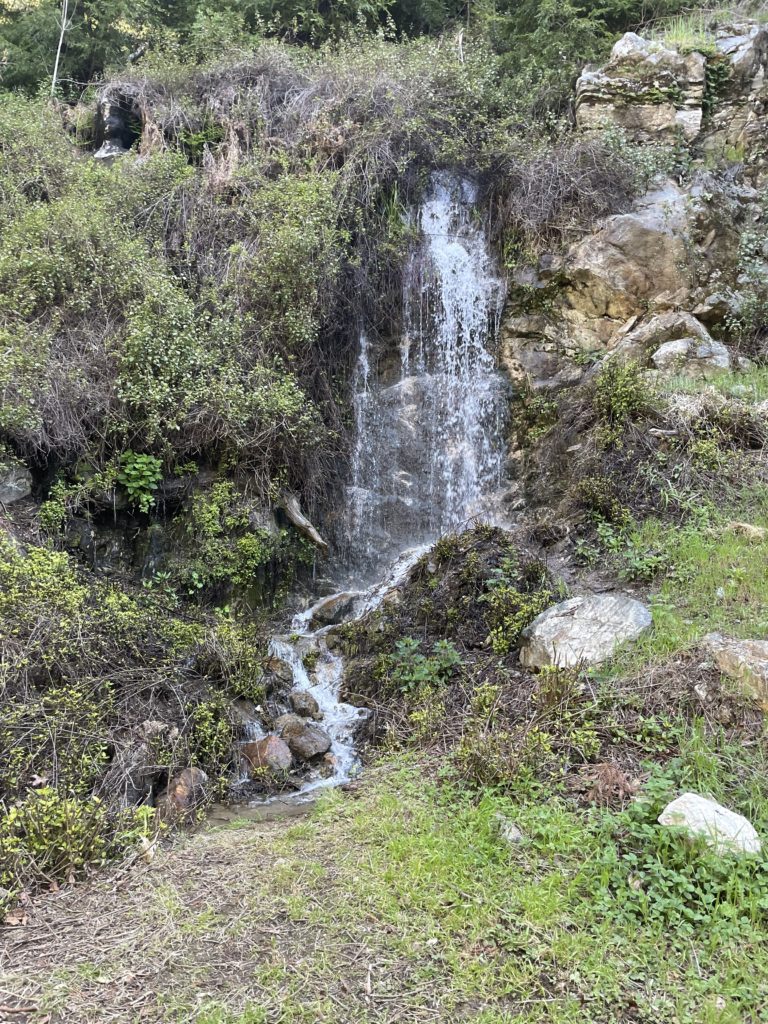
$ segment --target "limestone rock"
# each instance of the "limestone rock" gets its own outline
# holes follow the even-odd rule
[[[321,720],[323,716],[320,710],[319,704],[312,694],[306,691],[294,691],[289,696],[289,700],[294,712],[298,715],[304,718],[311,718],[317,721]]]
[[[685,828],[692,836],[700,837],[719,854],[758,854],[761,850],[761,842],[753,826],[747,819],[714,801],[695,793],[687,792],[667,805],[658,818],[660,825]]]
[[[705,344],[713,343],[707,328],[688,312],[667,311],[652,315],[638,324],[637,318],[633,318],[629,329],[623,329],[621,338],[612,352],[612,356],[626,361],[632,360],[645,366],[649,353],[663,347],[666,343],[681,340],[693,340],[698,343]]]
[[[11,504],[29,496],[32,488],[32,475],[21,463],[11,462],[0,464],[0,504]]]
[[[332,745],[331,737],[322,729],[315,725],[308,724],[306,720],[295,714],[286,714],[277,719],[275,726],[295,757],[302,761],[309,761],[329,751]]]
[[[267,769],[278,772],[287,771],[293,766],[293,759],[290,749],[283,739],[276,735],[272,734],[259,740],[246,743],[241,748],[242,755],[254,769]]]
[[[657,349],[650,358],[657,369],[692,377],[710,377],[727,370],[731,368],[731,356],[725,345],[714,340],[702,341],[696,338],[683,338],[666,342]]]
[[[674,142],[681,133],[688,142],[698,137],[702,123],[706,60],[703,55],[695,52],[684,55],[658,42],[647,40],[631,32],[625,34],[614,46],[608,63],[599,70],[585,70],[576,83],[576,117],[578,126],[584,129],[599,128],[610,124],[619,126],[636,142]]]
[[[529,668],[541,668],[551,665],[562,667],[599,664],[609,658],[621,643],[635,639],[652,625],[651,613],[644,604],[626,595],[600,594],[579,596],[554,605],[539,615],[523,632],[524,642],[520,652],[520,663]]]
[[[742,147],[747,160],[752,160],[764,146],[767,121],[768,84],[766,80],[768,69],[768,32],[763,24],[737,22],[724,26],[718,33],[716,45],[720,58],[729,61],[731,71],[730,80],[726,83],[724,92],[712,113],[703,143],[705,151],[720,154],[728,148]]]
[[[746,693],[760,701],[763,706],[768,710],[768,640],[743,640],[727,637],[717,633],[711,633],[704,637],[702,642],[705,649],[713,659],[722,673],[737,681]]]

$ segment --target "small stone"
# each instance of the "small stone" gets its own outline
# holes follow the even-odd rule
[[[253,769],[267,769],[278,772],[289,771],[293,764],[293,757],[287,743],[277,735],[271,734],[257,741],[253,741],[243,744],[241,751],[242,755],[249,763]]]
[[[524,841],[524,835],[515,823],[501,814],[496,816],[499,826],[499,834],[503,841],[511,846],[518,845]]]
[[[294,712],[298,715],[305,718],[311,718],[317,721],[322,720],[323,716],[320,710],[317,700],[307,691],[294,691],[289,696],[289,701]]]
[[[666,806],[658,818],[659,824],[666,826],[683,827],[691,836],[700,837],[719,854],[756,854],[761,852],[761,842],[753,826],[747,819],[714,801],[698,794],[687,792]]]
[[[766,528],[743,522],[733,521],[728,523],[726,529],[733,533],[746,539],[754,543],[760,543],[764,541],[768,538],[768,531]]]

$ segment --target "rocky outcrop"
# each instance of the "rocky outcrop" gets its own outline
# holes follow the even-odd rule
[[[621,128],[634,142],[653,143],[697,142],[708,152],[724,152],[728,147],[750,149],[754,158],[764,146],[768,100],[766,73],[768,69],[768,31],[757,23],[721,23],[702,47],[706,52],[682,52],[658,40],[649,40],[629,32],[616,43],[607,64],[599,69],[585,68],[576,85],[576,117],[579,128],[594,129],[610,125]]]
[[[768,710],[768,640],[742,640],[726,637],[718,633],[711,633],[704,638],[703,645],[722,673],[735,680],[746,693],[759,701]]]
[[[576,123],[582,128],[598,128],[610,124],[620,126],[637,142],[673,142],[681,135],[688,141],[694,140],[701,130],[705,89],[706,59],[700,52],[683,54],[656,41],[650,41],[630,32],[624,35],[614,46],[608,63],[600,70],[585,70],[576,82]]]
[[[636,639],[652,625],[651,613],[644,604],[626,595],[600,594],[576,597],[552,606],[537,617],[523,632],[524,642],[520,651],[520,663],[526,667],[536,669],[549,666],[570,667],[596,665],[608,660],[621,643]]]
[[[751,23],[736,23],[722,27],[715,42],[719,61],[728,69],[727,78],[723,75],[723,87],[711,112],[702,147],[707,152],[719,155],[730,149],[742,153],[751,161],[760,159],[765,148],[766,132],[768,128],[768,31],[764,26]]]
[[[747,819],[714,801],[692,792],[687,792],[667,805],[657,819],[662,826],[682,828],[693,837],[700,838],[718,854],[759,854],[762,847],[758,834]]]

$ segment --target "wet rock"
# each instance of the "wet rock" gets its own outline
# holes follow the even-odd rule
[[[267,670],[283,682],[290,683],[293,679],[293,671],[291,665],[286,661],[278,657],[274,656],[269,658],[265,666]]]
[[[711,633],[704,637],[702,643],[704,648],[713,659],[722,673],[738,682],[743,692],[759,701],[768,710],[768,640],[744,640],[726,637],[718,633]]]
[[[289,771],[293,765],[293,757],[289,748],[285,741],[276,735],[272,734],[261,739],[243,744],[241,750],[242,756],[246,759],[253,769],[267,769],[277,772]]]
[[[195,767],[189,767],[184,769],[172,779],[164,793],[157,800],[157,811],[161,820],[173,820],[187,816],[205,800],[209,780],[207,775],[202,769]]]
[[[364,596],[358,590],[334,594],[318,602],[312,609],[310,624],[311,629],[317,629],[324,626],[341,624],[354,616],[359,603]]]
[[[658,818],[660,825],[684,828],[691,836],[700,837],[719,854],[758,854],[761,850],[761,842],[753,826],[747,819],[714,801],[695,793],[687,792],[667,805]]]
[[[280,735],[284,739],[293,755],[298,759],[304,761],[309,761],[328,752],[332,745],[331,737],[322,729],[315,725],[310,725],[306,720],[295,714],[286,714],[277,719],[275,726]]]
[[[32,477],[29,471],[20,463],[12,462],[0,463],[0,504],[8,505],[25,498],[31,494],[32,486]]]
[[[551,665],[562,667],[599,664],[609,658],[621,643],[635,639],[652,625],[651,613],[644,604],[626,595],[601,594],[576,597],[553,606],[538,616],[524,631],[524,642],[520,652],[520,663],[529,668],[541,668]]]
[[[311,718],[317,721],[322,720],[323,716],[317,701],[308,691],[294,691],[289,696],[289,701],[294,712],[298,715],[304,718]]]
[[[329,550],[328,545],[311,522],[304,514],[301,509],[298,497],[290,492],[284,492],[281,496],[279,506],[285,513],[289,521],[320,550],[323,555],[327,555]]]

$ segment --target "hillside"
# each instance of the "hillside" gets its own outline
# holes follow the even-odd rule
[[[54,3],[0,3],[0,790],[1,1021],[239,1024],[292,1021],[671,1022],[768,1021],[766,705],[768,698],[768,29],[762,5],[517,3],[491,9],[403,3],[324,5]]]

